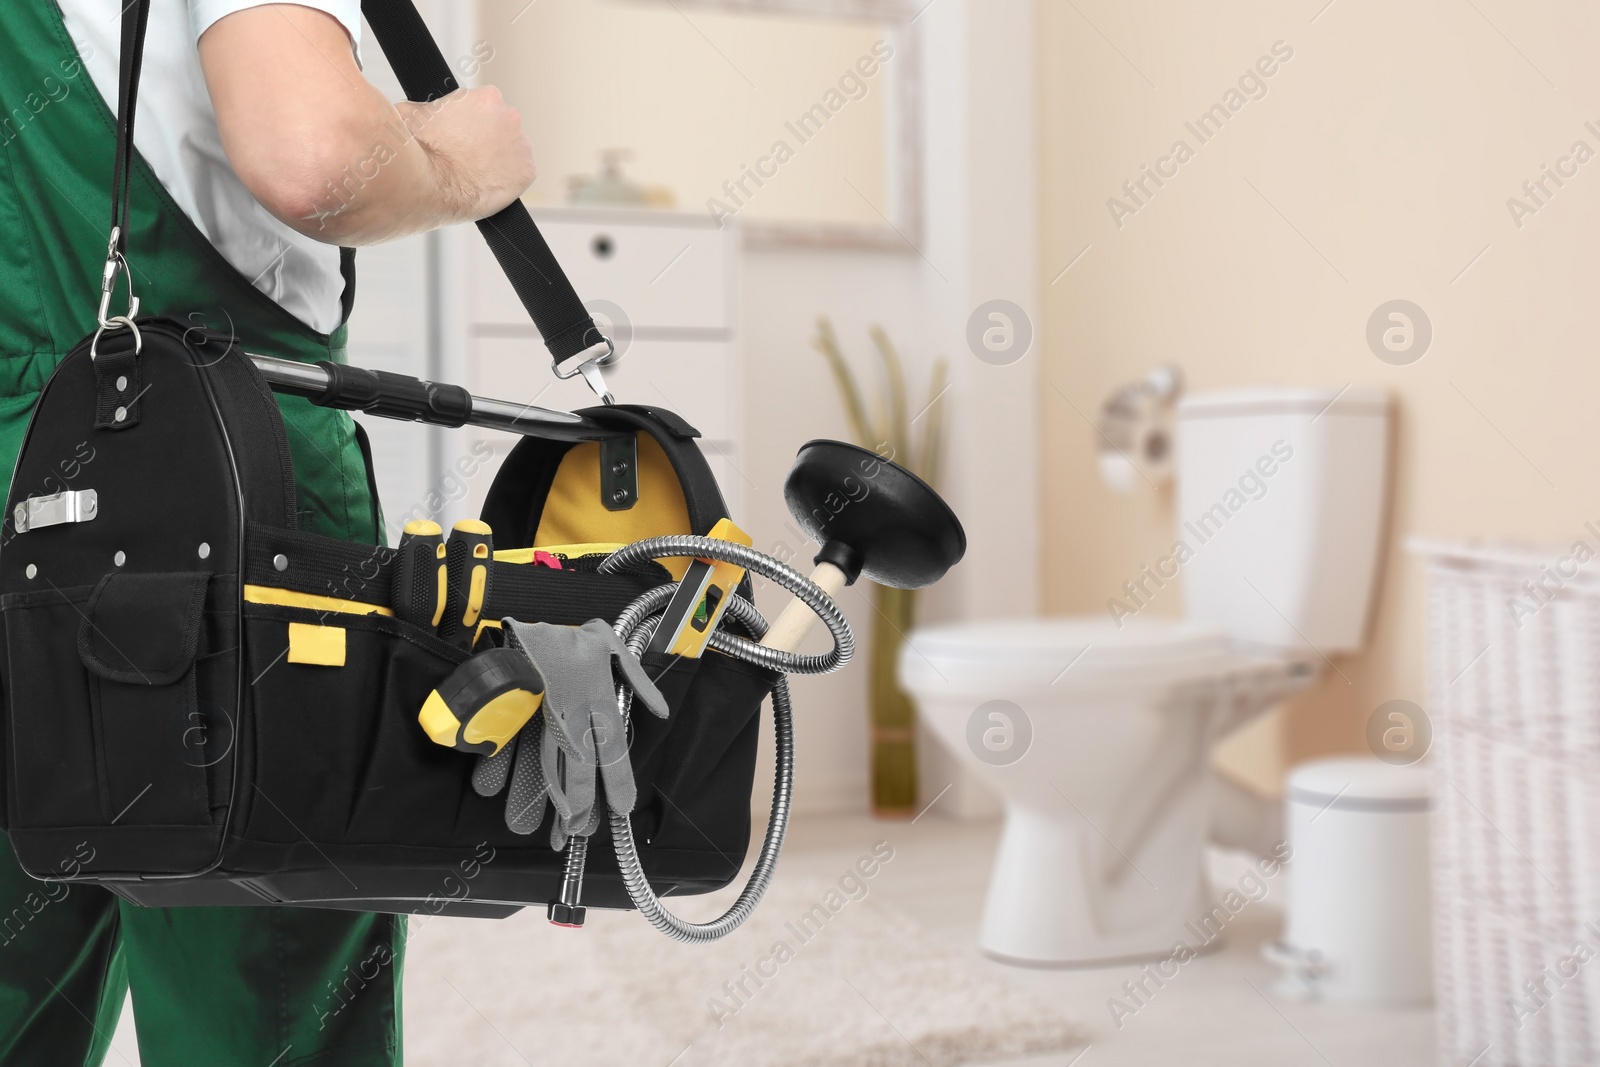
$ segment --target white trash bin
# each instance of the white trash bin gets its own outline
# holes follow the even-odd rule
[[[1290,971],[1280,991],[1343,1001],[1397,1004],[1427,1003],[1433,997],[1431,884],[1429,842],[1430,775],[1423,765],[1396,766],[1370,757],[1320,759],[1296,767],[1289,776],[1286,801],[1290,860],[1284,940],[1267,953]]]

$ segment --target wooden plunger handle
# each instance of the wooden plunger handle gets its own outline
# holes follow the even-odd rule
[[[774,624],[770,627],[760,644],[766,648],[794,653],[819,619],[816,613],[799,598],[790,601]],[[811,581],[823,589],[830,598],[836,599],[847,583],[847,576],[839,567],[824,561],[818,565],[810,576]]]

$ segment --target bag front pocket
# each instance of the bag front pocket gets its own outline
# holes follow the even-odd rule
[[[6,620],[7,666],[5,677],[7,705],[9,780],[8,814],[12,827],[82,827],[104,824],[98,754],[87,672],[83,668],[76,648],[78,628],[93,587],[85,586],[9,594],[2,602]]]
[[[195,666],[203,632],[209,575],[190,573],[145,574],[116,573],[105,576],[93,590],[78,626],[77,647],[87,682],[100,756],[103,815],[117,825],[210,825],[213,818],[204,760],[197,760],[187,737],[204,717],[198,698]]]
[[[345,845],[450,846],[468,784],[473,758],[432,743],[416,718],[428,695],[467,655],[406,622],[375,614],[364,615],[259,603],[245,604],[254,769],[245,835],[251,841],[288,845],[310,842],[321,850]]]
[[[184,744],[198,710],[195,667],[201,645],[208,574],[146,574],[115,572],[95,585],[9,594],[0,603],[6,618],[7,671],[6,678],[12,825],[22,829],[110,826],[193,826],[212,824],[206,768]]]

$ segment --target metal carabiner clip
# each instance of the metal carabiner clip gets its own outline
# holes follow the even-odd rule
[[[101,294],[97,314],[98,328],[91,343],[90,354],[92,360],[97,357],[96,349],[99,338],[105,331],[126,327],[134,333],[136,354],[142,347],[142,338],[134,321],[139,312],[140,302],[134,292],[131,271],[124,256],[118,249],[121,232],[120,227],[113,226],[108,244],[107,255],[102,274]],[[110,315],[110,304],[118,274],[127,274],[128,304],[126,312],[120,315]]]
[[[552,372],[558,379],[566,380],[580,375],[605,405],[613,405],[615,401],[605,382],[601,367],[615,355],[615,346],[611,339],[601,334],[599,341],[567,360],[552,360]]]

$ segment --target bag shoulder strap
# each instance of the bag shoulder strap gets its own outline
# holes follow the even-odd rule
[[[476,223],[550,351],[557,377],[572,377],[579,368],[611,354],[611,342],[599,331],[520,199],[494,215]],[[101,324],[106,326],[106,308],[126,251],[129,178],[133,156],[133,129],[144,42],[151,0],[132,0],[122,11],[115,157],[112,183],[112,215],[107,267],[102,282]],[[409,98],[420,103],[434,100],[460,87],[412,0],[363,0],[362,11]]]
[[[136,100],[142,64],[143,45],[149,13],[149,0],[139,0],[124,9],[122,16],[116,128],[117,137],[112,184],[110,248],[119,254],[126,252],[128,203]]]
[[[476,224],[552,354],[558,377],[571,377],[560,367],[582,353],[591,353],[584,363],[608,354],[611,343],[600,333],[538,229],[525,205],[519,200]],[[409,100],[429,102],[457,90],[460,86],[412,0],[362,0],[362,11]]]

